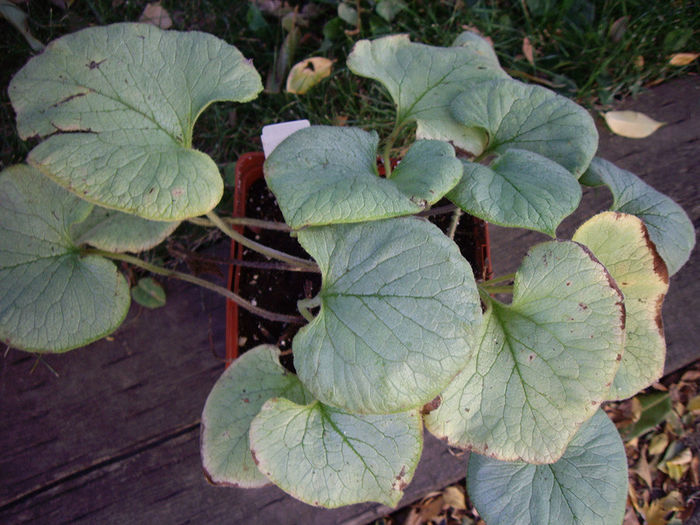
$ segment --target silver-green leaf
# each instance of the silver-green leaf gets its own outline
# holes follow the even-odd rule
[[[611,191],[614,199],[611,210],[635,215],[643,220],[648,230],[649,236],[666,264],[670,275],[675,274],[687,261],[695,244],[695,230],[689,217],[679,205],[667,196],[659,192],[630,172],[619,168],[609,161],[596,157],[592,162],[589,169],[581,179],[581,183],[590,186],[607,185]]]
[[[0,173],[0,340],[16,348],[40,352],[61,352],[85,345],[112,332],[121,324],[129,309],[130,298],[128,285],[113,263],[101,257],[81,255],[77,244],[70,234],[72,226],[88,218],[93,206],[62,189],[31,167],[21,165],[11,167]]]
[[[621,524],[624,516],[627,491],[627,463],[624,447],[616,428],[602,410],[598,410],[591,419],[584,423],[569,444],[563,457],[553,464],[543,465],[534,465],[521,462],[505,462],[474,454],[470,455],[467,478],[467,489],[471,499],[479,513],[489,525],[524,525],[537,524],[584,525]]]
[[[434,398],[466,363],[473,352],[474,338],[481,320],[480,302],[471,268],[454,243],[444,236],[436,226],[418,218],[402,218],[358,224],[311,228],[299,231],[298,240],[320,265],[324,283],[319,294],[321,310],[313,321],[298,332],[293,341],[295,367],[302,382],[321,402],[359,413],[391,413],[421,406]]]
[[[180,222],[151,221],[137,216],[103,208],[96,205],[87,219],[75,225],[71,231],[78,244],[89,244],[99,249],[114,252],[140,252],[154,247],[164,240],[179,226]]]
[[[662,319],[662,304],[669,285],[668,271],[650,238],[642,220],[635,216],[616,212],[605,212],[592,217],[576,231],[573,240],[585,244],[606,267],[624,294],[626,313],[626,341],[622,360],[611,389],[610,399],[620,399],[630,397],[659,379],[663,373],[666,351]]]
[[[22,138],[37,137],[46,138],[29,154],[28,161],[67,189],[94,203],[156,220],[173,221],[205,213],[213,208],[221,198],[223,186],[216,164],[208,156],[191,148],[193,125],[200,114],[211,102],[227,100],[243,102],[253,99],[262,88],[259,74],[235,47],[205,33],[164,31],[150,24],[123,23],[102,27],[88,28],[61,38],[49,44],[44,52],[30,60],[13,78],[9,87],[10,98],[17,115],[18,132]]]
[[[486,139],[483,131],[461,125],[453,118],[449,110],[450,102],[464,89],[466,82],[479,79],[507,78],[506,74],[500,67],[494,51],[486,41],[470,32],[459,36],[451,47],[438,47],[410,42],[408,35],[392,35],[372,41],[362,40],[356,43],[347,61],[348,67],[355,73],[381,82],[389,92],[397,108],[397,121],[399,125],[412,121],[417,122],[417,137],[449,141],[456,146],[480,154]]]
[[[435,435],[446,438],[452,444],[505,460],[521,460],[533,463],[554,462],[561,456],[576,430],[607,397],[622,355],[624,339],[624,311],[622,295],[603,266],[581,245],[567,241],[552,241],[532,247],[515,276],[513,300],[509,306],[491,299],[480,335],[480,345],[475,356],[443,393],[441,405],[426,416],[426,426]]]
[[[217,381],[207,398],[202,415],[201,452],[203,466],[208,479],[215,484],[253,488],[265,485],[270,482],[259,470],[250,451],[249,433],[251,422],[266,401],[272,398],[284,397],[299,403],[308,403],[314,400],[303,387],[295,375],[287,371],[279,362],[280,351],[272,345],[260,345],[246,352],[233,362]]]
[[[461,182],[448,194],[448,198],[464,210],[489,222],[505,226],[526,228],[542,232],[554,237],[561,221],[575,210],[580,202],[581,194],[580,186],[567,170],[558,164],[540,155],[525,150],[508,149],[488,166],[472,162],[464,161],[464,173]]]
[[[466,127],[485,132],[487,136],[485,152],[501,153],[511,148],[528,150],[548,158],[564,167],[577,178],[587,169],[597,149],[598,135],[593,119],[585,109],[568,99],[540,86],[528,85],[512,79],[500,79],[487,81],[473,82],[463,87],[464,91],[451,102],[451,111],[454,119]]]
[[[415,411],[384,415],[357,415],[327,406],[317,402],[304,406],[279,398],[267,402],[252,422],[250,432],[251,450],[258,463],[258,468],[278,486],[295,497],[309,504],[331,508],[360,502],[375,501],[394,507],[399,501],[407,484],[411,481],[422,451],[422,426],[419,411]]]
[[[294,133],[280,144],[265,162],[264,168],[267,184],[275,195],[287,223],[294,229],[312,225],[359,222],[417,213],[434,203],[457,184],[462,175],[462,167],[450,145],[439,141],[418,141],[409,150],[389,179],[379,177],[376,166],[378,137],[376,133],[369,133],[357,128],[341,127],[313,126]]]

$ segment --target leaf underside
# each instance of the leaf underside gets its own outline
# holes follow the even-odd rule
[[[485,318],[476,355],[442,393],[442,404],[426,417],[426,427],[435,435],[446,438],[452,444],[501,459],[545,463],[557,460],[580,424],[590,417],[600,403],[606,399],[621,356],[624,339],[624,311],[621,294],[603,266],[580,245],[566,241],[553,241],[532,247],[516,275],[512,305],[505,305],[491,300]]]
[[[298,240],[319,264],[323,277],[320,312],[312,322],[300,330],[293,340],[295,368],[305,386],[323,403],[359,413],[390,413],[421,406],[435,397],[472,355],[473,338],[481,319],[480,303],[471,268],[454,243],[429,222],[415,218],[398,218],[359,224],[310,228],[299,231]]]
[[[553,464],[535,465],[519,462],[504,462],[474,454],[470,455],[467,478],[467,491],[479,513],[489,525],[570,524],[619,524],[623,520],[627,491],[627,464],[625,450],[616,428],[602,410],[598,410],[590,419],[584,423],[569,444],[562,458]]]
[[[634,216],[617,212],[605,212],[591,218],[578,229],[572,240],[585,244],[606,267],[624,294],[626,313],[626,341],[622,360],[611,389],[610,399],[622,399],[632,396],[661,377],[664,367],[666,348],[662,322],[662,306],[669,282],[666,266],[656,250],[641,219]]]
[[[72,226],[85,220],[89,215],[93,206],[62,189],[31,167],[20,165],[6,169],[0,175],[0,340],[16,348],[40,352],[62,352],[85,345],[112,332],[121,324],[129,308],[130,300],[128,285],[113,263],[101,257],[80,255],[77,244],[71,235]]]
[[[223,186],[216,164],[208,156],[191,148],[192,129],[199,114],[212,102],[227,100],[243,102],[253,99],[262,88],[259,76],[237,49],[206,33],[165,31],[149,24],[122,23],[103,27],[88,28],[55,40],[39,55],[30,60],[13,78],[9,87],[10,98],[17,115],[18,132],[22,138],[39,137],[46,139],[32,150],[27,161],[67,189],[94,203],[154,220],[173,221],[205,213],[214,207],[222,196]]]

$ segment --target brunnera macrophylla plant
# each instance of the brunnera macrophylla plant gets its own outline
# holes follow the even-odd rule
[[[422,455],[423,428],[452,444],[472,451],[466,478],[471,499],[488,523],[620,523],[624,513],[627,477],[625,453],[617,431],[599,407],[605,401],[626,398],[655,381],[663,371],[665,348],[660,312],[670,276],[685,263],[694,243],[693,228],[683,209],[634,175],[596,157],[597,132],[586,110],[551,91],[514,80],[503,71],[491,46],[472,33],[462,33],[449,48],[425,46],[398,35],[357,43],[346,63],[353,73],[382,83],[396,105],[395,129],[386,137],[359,128],[314,126],[289,135],[265,161],[265,177],[291,230],[314,261],[296,258],[241,237],[213,212],[224,186],[214,161],[191,146],[194,122],[215,101],[250,101],[263,89],[255,68],[232,46],[206,33],[164,31],[148,25],[119,24],[85,30],[57,39],[16,74],[9,87],[20,137],[39,139],[24,165],[7,168],[0,176],[0,338],[13,347],[34,352],[64,352],[114,332],[125,317],[130,304],[129,286],[112,261],[125,261],[158,274],[182,278],[213,289],[268,318],[291,323],[299,318],[260,310],[226,290],[195,277],[156,267],[129,254],[156,246],[184,220],[219,228],[254,250],[323,276],[319,294],[297,305],[307,322],[293,340],[295,375],[280,365],[278,348],[264,344],[244,354],[227,369],[211,390],[202,417],[202,461],[212,483],[256,488],[271,482],[308,504],[335,507],[368,500],[396,506]],[[516,273],[478,283],[453,240],[418,215],[445,196],[462,210],[496,224],[544,232],[553,239],[532,247]],[[586,220],[571,239],[557,238],[557,227],[579,204],[582,186],[607,186],[613,194],[612,209]],[[414,123],[417,137],[395,169],[389,161],[398,136]],[[383,157],[387,175],[379,177],[377,157]],[[510,303],[493,297],[511,293]]]

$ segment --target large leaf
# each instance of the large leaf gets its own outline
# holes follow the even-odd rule
[[[607,185],[613,194],[612,210],[638,216],[645,222],[651,240],[666,264],[670,275],[676,273],[687,261],[695,244],[695,231],[692,223],[683,209],[671,199],[648,185],[631,172],[619,168],[610,162],[600,158],[595,158],[586,174],[581,179],[581,183],[590,186]]]
[[[564,167],[578,178],[586,170],[597,149],[598,135],[593,120],[587,111],[572,101],[540,86],[528,85],[512,79],[500,79],[488,81],[473,82],[464,87],[464,91],[452,101],[451,108],[453,117],[464,126],[484,131],[487,136],[486,151],[498,153],[513,148],[528,150],[548,158]]]
[[[164,31],[152,25],[126,23],[85,29],[52,42],[43,53],[29,61],[10,82],[9,94],[17,115],[18,130],[21,137],[49,137],[30,152],[28,160],[60,184],[84,198],[103,206],[136,214],[149,219],[171,221],[202,214],[212,209],[221,198],[223,185],[216,165],[208,156],[191,148],[193,126],[198,116],[211,102],[223,100],[249,101],[262,89],[259,75],[237,49],[205,33]]]
[[[464,161],[464,174],[460,183],[448,194],[448,198],[464,210],[489,222],[505,226],[526,228],[542,232],[554,237],[561,221],[576,209],[581,197],[580,186],[567,170],[549,159],[525,150],[508,149],[488,166]]]
[[[260,345],[250,350],[233,362],[217,381],[206,401],[202,416],[201,451],[203,466],[209,480],[216,484],[246,487],[260,487],[270,482],[258,469],[250,452],[249,430],[251,422],[266,401],[272,398],[284,397],[300,403],[306,403],[314,401],[297,378],[286,370],[279,362],[279,349],[270,345]]]
[[[447,438],[449,443],[506,460],[522,460],[533,463],[556,462],[577,429],[607,397],[623,351],[624,333],[624,313],[622,295],[603,266],[581,245],[566,241],[553,241],[533,247],[516,274],[512,304],[507,306],[491,299],[486,313],[477,354],[443,393],[441,406],[426,416],[426,426],[434,434]]]
[[[619,435],[615,427],[603,411],[598,410],[589,421],[584,423],[571,441],[562,458],[553,464],[545,465],[535,465],[519,462],[504,462],[474,454],[470,456],[467,479],[468,493],[479,513],[489,525],[519,525],[542,524],[572,525],[577,524],[621,524],[624,515],[627,492],[627,464],[625,451]]]
[[[611,389],[611,399],[623,399],[631,396],[660,378],[663,372],[666,350],[661,311],[669,280],[666,266],[652,243],[642,220],[634,216],[615,212],[605,212],[595,216],[582,225],[574,235],[573,240],[585,244],[606,267],[624,294],[626,313],[626,338],[623,358]]]
[[[397,107],[397,123],[401,125],[410,121],[417,121],[417,137],[450,141],[456,146],[478,154],[483,148],[486,138],[483,131],[462,126],[452,118],[449,108],[452,99],[463,90],[468,81],[478,79],[503,78],[508,77],[500,67],[494,51],[486,41],[471,33],[465,33],[457,38],[452,47],[443,48],[410,42],[408,35],[394,35],[372,41],[364,40],[357,42],[346,62],[350,70],[359,75],[379,81],[386,87]]]
[[[180,222],[151,221],[137,216],[103,208],[96,205],[87,219],[73,227],[72,234],[78,244],[86,243],[103,250],[114,252],[140,252],[151,248],[157,245],[170,235],[178,226]]]
[[[357,128],[314,126],[295,132],[276,148],[265,163],[264,168],[267,184],[275,195],[287,223],[293,228],[311,225],[358,222],[416,213],[436,202],[460,180],[462,173],[461,163],[455,157],[453,147],[441,141],[419,141],[414,144],[389,179],[379,177],[376,164],[378,138],[376,133],[369,133]]]
[[[93,206],[59,187],[32,168],[20,165],[9,168],[0,173],[0,340],[19,349],[41,352],[61,352],[85,345],[114,331],[122,322],[129,308],[130,300],[128,285],[113,263],[101,257],[81,255],[71,235],[71,226],[84,220],[90,213]]]
[[[429,222],[415,218],[403,218],[350,225],[311,228],[299,231],[298,240],[320,265],[324,282],[320,292],[321,310],[313,321],[298,332],[293,342],[295,368],[303,383],[321,402],[359,413],[391,413],[418,407],[433,399],[472,355],[473,338],[481,319],[480,303],[471,269],[454,244]]]
[[[250,431],[251,449],[261,471],[281,488],[295,497],[309,504],[331,508],[366,501],[377,501],[392,507],[398,503],[405,487],[411,481],[422,451],[422,427],[419,411],[385,415],[357,415],[333,408],[317,402],[304,406],[279,398],[267,402],[252,422]]]

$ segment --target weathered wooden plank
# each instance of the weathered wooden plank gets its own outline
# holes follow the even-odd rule
[[[199,432],[196,428],[175,435],[129,456],[97,466],[0,511],[0,522],[44,524],[87,522],[104,524],[143,523],[237,523],[249,525],[267,525],[272,523],[294,525],[361,524],[390,512],[387,507],[377,504],[361,504],[330,510],[313,507],[293,499],[274,486],[257,489],[218,488],[207,484],[202,475],[199,454]],[[413,481],[408,487],[401,505],[409,504],[429,492],[462,478],[465,474],[465,458],[454,457],[442,442],[426,434],[426,448]]]
[[[208,392],[223,369],[224,300],[209,292],[171,281],[167,286],[170,297],[167,307],[153,311],[133,307],[129,318],[110,341],[104,340],[63,355],[50,355],[43,358],[60,376],[56,377],[41,363],[31,372],[37,358],[12,349],[2,363],[0,409],[3,430],[0,436],[0,478],[0,506],[109,458],[121,455],[139,445],[159,439],[197,421]]]

